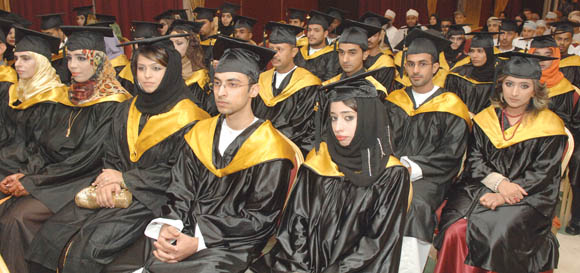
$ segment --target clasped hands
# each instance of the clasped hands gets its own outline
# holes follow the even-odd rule
[[[112,169],[103,169],[101,174],[100,174],[91,185],[96,187],[96,191],[97,203],[100,207],[107,208],[115,208],[114,198],[114,194],[117,194],[121,192],[122,188],[125,188],[125,186],[122,173],[116,170]]]
[[[498,207],[507,203],[511,205],[519,203],[528,193],[519,185],[515,183],[510,182],[504,178],[499,184],[497,188],[499,193],[487,193],[483,195],[480,199],[480,204],[492,210],[494,210]]]
[[[197,238],[189,236],[181,232],[176,227],[164,224],[159,233],[158,239],[154,243],[155,250],[153,252],[154,256],[159,260],[166,263],[176,263],[183,260],[197,252],[199,242]]]
[[[1,182],[0,180],[0,191],[5,194],[7,195],[11,195],[17,197],[25,196],[29,195],[29,194],[20,181],[21,178],[25,176],[25,175],[21,173],[17,173],[5,177]]]

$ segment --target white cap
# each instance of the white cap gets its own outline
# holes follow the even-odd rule
[[[546,28],[547,26],[546,22],[543,20],[538,20],[534,23],[536,23],[537,27],[542,27]]]
[[[498,17],[492,16],[491,18],[490,16],[487,20],[487,22],[489,22],[494,20],[498,21],[499,20]]]
[[[535,22],[531,21],[526,21],[523,26],[523,28],[527,28],[535,30],[537,29],[537,26]]]
[[[413,16],[418,17],[419,15],[418,11],[417,11],[413,9],[409,9],[406,13],[406,16]]]
[[[389,9],[388,8],[385,12],[385,16],[384,14],[385,17],[389,16],[390,17],[394,20],[396,16],[396,14],[393,10]]]
[[[547,19],[557,19],[557,14],[554,12],[551,11],[547,13],[545,17]]]
[[[580,23],[580,15],[569,15],[568,19],[571,21],[578,23]]]

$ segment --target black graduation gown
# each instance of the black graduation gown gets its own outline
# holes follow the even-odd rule
[[[14,126],[12,126],[8,123],[6,115],[6,111],[8,107],[9,95],[9,91],[12,85],[17,82],[17,74],[15,70],[11,67],[7,65],[0,65],[0,150],[13,134],[12,130]]]
[[[199,43],[204,51],[204,66],[210,68],[211,66],[211,62],[213,59],[213,46],[215,43],[216,39],[214,38],[210,38],[203,40]]]
[[[197,107],[189,99],[184,99],[177,103],[170,111],[149,117],[140,113],[134,105],[135,98],[119,106],[115,115],[119,118],[113,120],[110,135],[105,144],[104,168],[122,171],[123,179],[128,189],[133,195],[133,201],[128,208],[104,208],[92,210],[77,207],[72,201],[46,222],[33,241],[26,258],[51,270],[62,266],[62,272],[101,272],[102,268],[113,260],[121,251],[129,246],[142,235],[147,224],[155,215],[159,215],[161,207],[167,200],[165,192],[171,180],[171,168],[177,160],[177,156],[185,144],[182,137],[195,121],[208,117],[207,113]],[[59,262],[59,258],[65,247],[67,250],[64,259]]]
[[[163,218],[180,219],[184,222],[184,233],[194,237],[195,225],[199,225],[207,248],[200,251],[180,262],[172,264],[163,263],[151,256],[144,272],[171,272],[175,273],[186,272],[244,272],[251,262],[258,256],[268,240],[275,233],[276,223],[281,213],[288,190],[291,171],[295,157],[295,152],[285,138],[267,121],[259,120],[246,129],[232,142],[221,156],[218,150],[220,132],[223,116],[216,117],[198,122],[185,138],[189,146],[183,148],[178,161],[173,170],[173,180],[168,191],[170,201],[163,209]]]
[[[64,55],[63,50],[64,49],[60,49],[58,53],[59,54],[53,54],[51,61],[52,66],[55,68],[56,72],[60,79],[62,83],[67,84],[69,84],[71,80],[71,74],[69,70],[68,71],[67,61]]]
[[[580,86],[580,56],[573,54],[575,55],[568,55],[563,57],[560,61],[560,70],[569,81],[575,86]]]
[[[556,238],[551,232],[552,220],[558,200],[561,172],[561,161],[566,139],[562,121],[552,111],[544,110],[528,123],[522,124],[514,134],[515,126],[505,130],[505,137],[510,140],[504,140],[500,123],[501,109],[490,106],[473,118],[475,122],[471,144],[461,182],[456,184],[449,193],[448,200],[441,217],[441,231],[435,240],[436,246],[440,247],[447,227],[464,217],[468,220],[466,239],[469,253],[464,263],[497,272],[507,272],[522,273],[547,271],[556,267],[558,260],[558,243]],[[528,194],[521,202],[514,205],[505,204],[493,211],[480,204],[479,199],[483,194],[493,192],[480,182],[492,172],[497,172],[525,189]]]
[[[580,133],[580,109],[577,105],[578,92],[580,92],[577,87],[573,86],[567,78],[563,78],[559,83],[552,87],[548,88],[550,100],[549,106],[548,107],[562,119],[567,127],[574,133]]]
[[[259,96],[253,99],[252,104],[254,115],[265,120],[270,120],[276,129],[282,133],[297,145],[305,156],[313,147],[314,137],[314,118],[315,114],[322,102],[321,94],[318,88],[321,83],[317,77],[303,68],[298,67],[288,75],[287,75],[280,85],[278,89],[275,88],[275,76],[274,69],[261,73],[258,81],[260,86]]]
[[[298,53],[294,59],[294,63],[298,66],[304,68],[316,76],[323,81],[325,81],[333,77],[341,72],[341,70],[338,58],[338,54],[335,49],[334,44],[326,46],[315,53],[311,55],[308,54],[309,50],[309,45],[301,46]]]
[[[410,200],[409,193],[410,189],[409,174],[407,170],[395,157],[391,156],[385,170],[372,185],[365,187],[356,186],[343,175],[330,157],[326,144],[322,142],[317,153],[314,149],[300,169],[277,233],[278,243],[270,253],[273,259],[272,272],[279,272],[398,272],[406,213]]]
[[[131,67],[131,63],[130,63],[126,65],[117,73],[117,79],[122,86],[130,93],[135,96],[134,84],[134,80],[132,71]]]
[[[439,89],[419,107],[416,107],[410,87],[409,88],[393,91],[387,98],[385,103],[392,132],[394,154],[399,157],[406,156],[421,167],[423,178],[413,182],[413,200],[407,216],[405,231],[405,236],[410,236],[431,243],[436,223],[435,210],[441,205],[448,187],[456,177],[461,167],[462,158],[465,152],[471,123],[467,107],[455,94]]]
[[[215,116],[219,113],[216,105],[214,96],[210,89],[208,84],[210,79],[208,73],[207,69],[199,69],[192,74],[185,82],[191,92],[190,96],[192,100],[196,103],[196,105],[205,111],[211,116]]]
[[[389,91],[393,83],[395,75],[395,68],[393,58],[383,53],[380,53],[375,56],[368,56],[364,63],[364,67],[368,70],[374,70],[383,67],[387,67],[387,69],[383,71],[377,72],[372,76],[379,82]]]
[[[472,63],[461,66],[457,67],[450,72],[447,76],[445,84],[445,89],[456,94],[467,105],[469,112],[476,114],[487,107],[491,104],[490,98],[493,91],[493,82],[480,82],[473,79],[468,76],[473,69]]]

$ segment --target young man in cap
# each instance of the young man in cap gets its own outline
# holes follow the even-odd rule
[[[377,72],[374,76],[388,91],[392,84],[395,76],[395,68],[392,56],[385,54],[380,47],[383,36],[382,27],[383,26],[389,23],[389,19],[386,18],[371,12],[367,12],[358,20],[362,22],[361,27],[366,28],[369,33],[377,30],[376,33],[368,38],[368,52],[369,54],[367,58],[364,62],[364,65],[367,70],[375,70],[382,67],[386,67],[386,69],[380,72]]]
[[[341,33],[343,29],[342,24],[345,18],[343,17],[349,12],[333,7],[331,7],[327,10],[327,14],[334,18],[333,19],[328,29],[329,34],[327,35],[328,44],[332,44],[333,43],[340,37],[340,33]]]
[[[212,34],[212,29],[214,17],[217,10],[208,8],[198,7],[193,11],[196,13],[195,22],[200,22],[204,24],[201,28],[199,32],[200,39],[200,43],[205,52],[204,57],[204,62],[208,69],[213,58],[213,44],[215,43],[215,39],[210,37]]]
[[[258,83],[260,87],[259,94],[252,102],[252,108],[255,115],[260,118],[271,121],[274,127],[280,131],[300,148],[304,156],[312,149],[314,140],[314,119],[315,111],[322,107],[322,102],[318,88],[321,83],[319,79],[304,68],[298,67],[294,64],[294,58],[298,52],[295,35],[304,30],[298,27],[274,22],[270,22],[266,25],[266,29],[271,31],[269,38],[269,48],[277,51],[271,62],[274,68],[260,74]]]
[[[500,52],[517,51],[523,50],[521,48],[514,46],[514,41],[518,36],[518,26],[516,21],[509,19],[502,19],[500,28],[500,32],[503,32],[498,36],[499,42],[498,48]]]
[[[568,21],[563,21],[549,24],[555,28],[554,38],[559,48],[561,57],[560,60],[560,70],[569,81],[575,86],[580,86],[580,56],[575,54],[575,48],[573,40],[574,28],[580,26],[579,23]]]
[[[306,24],[306,19],[308,12],[304,10],[292,8],[289,8],[287,12],[288,18],[288,24],[291,25],[302,28],[304,29],[304,28]],[[307,45],[308,41],[308,39],[305,34],[304,31],[302,31],[296,35],[297,45],[298,46],[300,46]]]
[[[235,38],[243,40],[253,45],[256,45],[256,42],[252,40],[253,36],[253,28],[256,23],[257,23],[257,19],[249,17],[239,15],[234,18],[236,22],[234,26],[234,36]]]
[[[388,40],[389,44],[392,48],[392,45],[397,45],[403,38],[402,34],[397,27],[394,26],[394,21],[396,17],[396,13],[392,10],[388,8],[385,12],[384,18],[388,19],[389,20],[386,26],[385,27],[385,34]]]
[[[494,16],[490,17],[489,17],[486,24],[488,33],[489,32],[500,32],[501,20],[498,18]],[[495,35],[493,36],[494,42],[494,46],[499,46],[499,35]]]
[[[145,258],[137,267],[144,267],[143,272],[159,273],[164,272],[244,272],[255,258],[260,257],[260,252],[276,229],[277,219],[281,214],[289,184],[291,170],[297,166],[296,153],[289,141],[267,121],[255,117],[251,107],[252,100],[259,94],[258,76],[275,53],[271,50],[220,36],[216,41],[214,54],[219,60],[214,77],[214,95],[220,115],[197,123],[185,136],[186,145],[182,150],[172,174],[171,187],[167,190],[170,200],[164,207],[162,215],[150,222],[145,231],[146,239],[126,250],[125,255],[129,261],[142,254]],[[131,268],[118,261],[119,267]],[[154,249],[152,254],[148,245],[152,243]]]
[[[64,57],[63,52],[67,37],[64,33],[60,28],[63,23],[62,17],[63,13],[55,13],[53,14],[48,14],[38,15],[38,17],[41,17],[41,24],[40,26],[41,32],[52,36],[60,39],[61,42],[58,54],[54,54],[52,57],[51,62],[56,71],[60,78],[62,83],[69,83],[71,74],[67,67]]]
[[[340,66],[338,62],[337,52],[335,50],[334,45],[327,44],[328,28],[333,18],[327,14],[317,11],[310,11],[310,19],[307,26],[308,30],[307,31],[308,43],[302,46],[295,58],[296,65],[305,68],[323,81],[327,80],[336,75],[340,70]]]
[[[442,18],[441,21],[441,33],[445,36],[447,36],[447,32],[449,31],[449,28],[452,24],[453,26],[453,19],[449,18]]]
[[[402,249],[399,273],[422,273],[427,260],[436,224],[435,211],[443,201],[448,187],[459,173],[471,125],[468,109],[458,96],[434,84],[433,76],[439,68],[439,52],[449,45],[449,41],[421,30],[415,29],[407,37],[406,44],[408,48],[404,67],[411,80],[411,86],[391,92],[385,102],[392,130],[393,149],[410,172],[413,189],[413,198],[407,217]]]
[[[467,19],[464,11],[458,10],[454,12],[454,18],[455,24],[465,24]],[[465,33],[469,33],[471,32],[471,28],[467,25],[466,25],[464,26],[463,26]]]
[[[173,21],[177,19],[188,20],[187,14],[186,14],[185,10],[181,10],[169,9],[171,10],[167,10],[160,14],[154,17],[154,20],[159,21],[157,22],[163,26],[159,29],[160,35],[166,35],[169,28],[172,25]]]
[[[524,22],[521,33],[520,37],[514,39],[513,44],[516,48],[517,47],[524,49],[529,49],[530,44],[531,40],[536,34],[537,28],[537,24],[533,21],[528,20]]]

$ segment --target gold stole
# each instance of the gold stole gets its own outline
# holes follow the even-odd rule
[[[272,85],[275,69],[271,69],[260,74],[258,84],[259,82],[259,94],[266,106],[271,107],[275,106],[279,102],[283,101],[301,89],[311,86],[320,85],[322,81],[307,70],[298,66],[293,73],[289,83],[280,94],[275,97],[273,95]]]

